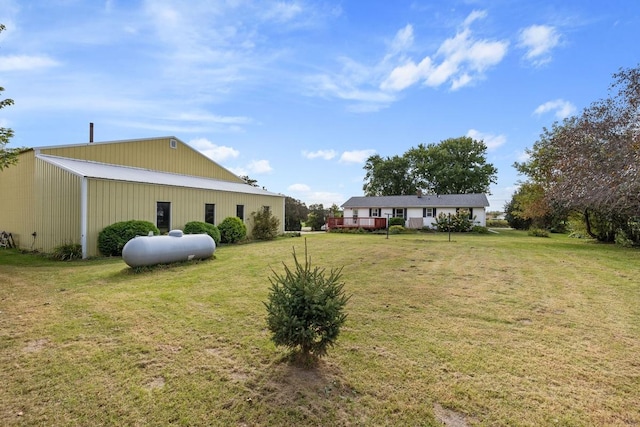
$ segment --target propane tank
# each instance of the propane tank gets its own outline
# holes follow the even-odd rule
[[[124,262],[131,267],[150,266],[150,265],[168,263],[197,259],[205,259],[211,257],[215,250],[215,241],[207,234],[189,234],[185,235],[182,230],[171,230],[168,235],[158,236],[138,236],[128,241],[123,248],[122,255]]]

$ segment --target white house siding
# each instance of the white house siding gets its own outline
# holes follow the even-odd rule
[[[455,215],[458,209],[469,209],[469,207],[435,207],[436,211],[436,217],[423,217],[423,207],[419,208],[405,208],[407,212],[405,226],[410,227],[410,218],[418,218],[422,219],[422,227],[427,227],[434,228],[436,225],[437,218],[441,213],[445,215]],[[473,207],[474,225],[486,226],[486,211],[484,207]],[[345,219],[352,218],[354,214],[354,210],[358,210],[358,218],[364,218],[369,217],[369,208],[344,208],[343,214]],[[380,208],[380,217],[385,218],[392,217],[393,212],[393,208]]]

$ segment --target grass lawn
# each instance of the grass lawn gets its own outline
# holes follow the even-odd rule
[[[553,235],[549,238],[535,238],[512,230],[489,235],[453,235],[450,243],[446,234],[384,235],[309,234],[306,238],[312,264],[329,269],[342,266],[346,292],[352,295],[346,309],[348,317],[337,344],[317,368],[306,370],[286,363],[286,351],[273,346],[266,328],[265,307],[272,269],[281,273],[283,262],[293,266],[292,249],[304,254],[304,239],[296,238],[218,248],[215,259],[132,272],[120,258],[63,263],[0,249],[0,425],[223,425],[227,426],[312,425],[424,425],[549,426],[640,425],[640,251]]]

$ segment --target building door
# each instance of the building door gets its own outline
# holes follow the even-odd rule
[[[171,208],[171,202],[157,202],[157,222],[156,226],[157,226],[161,233],[166,233],[170,231],[171,223],[171,212],[170,214]]]

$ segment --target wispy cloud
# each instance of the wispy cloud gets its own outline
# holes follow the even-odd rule
[[[342,163],[364,163],[368,157],[376,153],[376,150],[370,149],[362,150],[345,151],[341,156],[339,161]]]
[[[518,47],[525,49],[526,51],[524,58],[536,66],[540,66],[552,60],[551,52],[555,47],[559,45],[561,38],[555,27],[544,25],[533,25],[521,30],[519,36]]]
[[[202,153],[211,159],[219,163],[229,159],[236,158],[240,155],[239,151],[231,147],[218,145],[205,138],[198,138],[189,141],[189,145]]]
[[[483,141],[489,151],[494,150],[506,143],[507,139],[505,135],[496,135],[488,133],[484,133],[479,131],[475,129],[471,129],[467,132],[467,136],[475,140],[479,141]]]
[[[6,72],[11,71],[30,71],[54,67],[60,65],[59,62],[47,56],[19,55],[9,55],[7,56],[0,56],[0,71]]]
[[[314,152],[302,151],[303,158],[304,157],[308,159],[313,159],[320,158],[326,160],[330,160],[334,158],[337,154],[334,150],[319,150]]]
[[[557,99],[555,100],[546,102],[537,107],[534,111],[534,115],[541,115],[550,112],[555,112],[555,117],[561,120],[568,117],[574,115],[577,109],[571,102],[561,99]]]
[[[460,31],[453,37],[446,39],[440,46],[433,56],[426,56],[417,63],[412,59],[408,59],[402,64],[394,68],[385,80],[380,84],[380,88],[385,91],[396,92],[404,90],[419,82],[431,87],[437,87],[448,83],[451,89],[455,90],[468,85],[477,80],[483,78],[485,71],[501,62],[508,50],[509,42],[505,40],[497,41],[475,38],[469,27],[473,22],[486,16],[486,11],[474,11],[465,20]]]
[[[287,190],[294,192],[299,193],[309,192],[311,189],[308,185],[299,183],[295,183],[297,184],[293,184],[288,187],[287,186]]]

